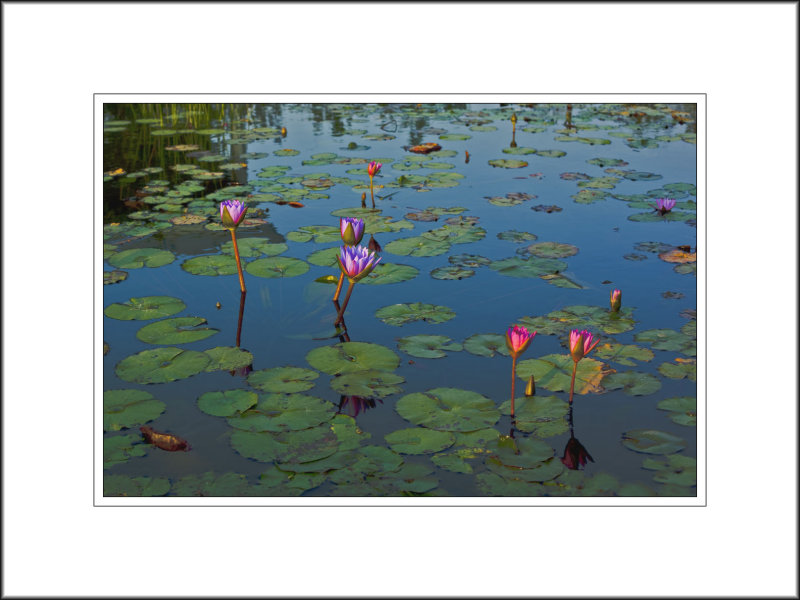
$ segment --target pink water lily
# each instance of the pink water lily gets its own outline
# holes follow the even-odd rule
[[[672,210],[676,203],[676,200],[671,198],[658,198],[656,201],[656,210],[662,214],[662,215]]]
[[[561,459],[561,461],[569,470],[577,470],[581,467],[585,466],[588,461],[594,462],[594,460],[582,444],[576,439],[576,438],[571,437],[568,441],[564,451],[564,455]]]
[[[364,234],[365,224],[363,220],[359,218],[352,218],[346,217],[344,218],[340,218],[340,231],[343,242],[349,246],[354,246],[359,244],[362,239]]]
[[[618,289],[614,289],[610,295],[610,300],[611,310],[614,312],[619,312],[621,305],[621,291]]]
[[[348,279],[353,283],[357,282],[367,276],[371,272],[381,259],[373,252],[362,246],[343,246],[337,259],[341,270]]]
[[[506,334],[506,342],[509,350],[512,356],[516,357],[522,354],[527,349],[536,333],[536,332],[531,333],[524,327],[516,325],[509,328]]]
[[[248,207],[242,202],[238,200],[225,200],[220,203],[220,213],[223,226],[229,229],[233,229],[239,226],[244,219]]]
[[[593,338],[593,334],[586,330],[579,331],[577,330],[571,330],[569,342],[571,356],[576,363],[589,354],[596,346],[599,342],[599,339],[592,344]]]
[[[371,178],[375,176],[380,170],[382,166],[382,163],[378,163],[373,161],[368,164],[367,171],[370,177]]]

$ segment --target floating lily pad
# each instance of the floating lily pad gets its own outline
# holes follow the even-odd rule
[[[541,258],[563,258],[572,256],[578,253],[578,248],[570,244],[554,242],[540,242],[530,245],[526,248],[526,252]]]
[[[559,158],[565,156],[566,152],[558,150],[536,150],[535,155],[542,157],[555,158]]]
[[[330,346],[323,346],[312,350],[306,355],[306,359],[311,366],[318,370],[332,375],[371,370],[391,371],[397,368],[400,362],[400,357],[390,349],[380,345],[364,342],[345,342]]]
[[[207,222],[207,217],[202,215],[196,214],[187,214],[169,219],[175,225],[192,225]]]
[[[131,298],[127,303],[115,303],[108,306],[103,312],[107,317],[120,320],[149,320],[173,315],[185,309],[186,305],[181,300],[177,298],[166,296],[151,296],[147,297]]]
[[[341,233],[338,226],[318,225],[311,225],[309,226],[301,226],[295,231],[290,232],[286,235],[286,239],[297,242],[307,242],[312,240],[317,243],[337,242],[341,240]]]
[[[289,393],[305,391],[313,387],[319,375],[316,371],[298,367],[277,367],[250,372],[247,379],[250,385],[262,391],[276,393]]]
[[[335,413],[336,408],[334,404],[316,397],[300,394],[286,394],[275,393],[260,396],[256,405],[237,415],[229,417],[227,423],[238,430],[257,432],[282,432],[306,430],[330,421]]]
[[[136,269],[144,267],[156,268],[170,263],[175,260],[175,255],[170,251],[153,248],[138,248],[119,252],[110,257],[107,261],[110,265],[120,269]]]
[[[457,255],[453,255],[448,258],[449,261],[452,265],[466,269],[475,269],[481,266],[489,265],[492,261],[485,257],[473,254],[461,254]]]
[[[624,178],[633,181],[650,181],[655,180],[662,179],[662,175],[647,172],[639,171],[626,171],[623,175]]]
[[[247,264],[246,271],[252,275],[259,277],[270,278],[286,278],[298,276],[306,273],[309,269],[309,264],[297,258],[275,256],[277,257],[272,257],[257,259]]]
[[[531,437],[511,438],[507,436],[501,436],[486,446],[491,458],[496,462],[504,466],[519,469],[534,469],[542,466],[542,463],[554,457],[554,449],[544,441]]]
[[[613,373],[604,378],[603,385],[606,389],[611,390],[622,389],[627,395],[637,396],[648,395],[656,392],[661,388],[661,384],[658,378],[648,373],[642,373],[631,371]]]
[[[439,140],[452,141],[461,141],[471,139],[472,136],[465,134],[447,133],[439,136]]]
[[[576,137],[568,136],[558,136],[554,138],[555,141],[564,142],[577,142],[586,144],[591,145],[607,145],[611,143],[611,141],[607,139],[601,138],[597,138],[580,136]]]
[[[436,454],[431,457],[432,462],[439,467],[448,471],[459,473],[473,473],[473,467],[460,454],[451,452],[452,453]],[[473,458],[474,456],[469,456],[469,458]]]
[[[527,259],[518,257],[513,257],[494,261],[488,265],[491,269],[496,271],[501,275],[520,278],[538,277],[542,275],[556,273],[565,270],[568,265],[564,262],[559,260],[533,257]]]
[[[245,258],[264,256],[276,256],[288,250],[288,246],[283,243],[274,243],[265,238],[254,238],[240,238],[237,240],[240,257]],[[231,255],[235,254],[232,241],[227,241],[221,248],[222,253]]]
[[[690,263],[688,264],[679,264],[675,266],[673,270],[677,273],[682,274],[688,274],[697,275],[697,263]]]
[[[498,239],[509,241],[516,243],[535,240],[538,238],[535,234],[513,230],[509,230],[497,234]]]
[[[533,434],[540,438],[544,438],[562,434],[568,432],[569,426],[566,417],[569,411],[569,404],[554,396],[538,396],[526,397],[515,398],[515,427],[520,431]],[[501,414],[510,415],[511,401],[507,400],[500,405]]]
[[[164,403],[156,399],[149,393],[141,390],[128,389],[126,390],[113,390],[105,391],[103,395],[103,426],[105,431],[115,431],[141,425],[155,419],[163,413],[166,407]]]
[[[521,147],[513,147],[503,148],[502,151],[507,154],[516,155],[524,155],[533,154],[537,151],[533,148],[525,147]]]
[[[451,267],[441,267],[431,271],[431,278],[442,280],[459,280],[474,276],[475,271],[470,269],[466,269],[459,267],[453,266]]]
[[[443,431],[473,431],[493,426],[500,419],[500,413],[492,400],[475,392],[453,388],[435,388],[422,393],[414,393],[404,396],[397,401],[395,409],[402,417],[416,425]]]
[[[452,446],[455,440],[452,433],[445,431],[441,431],[420,427],[414,427],[395,431],[383,436],[393,451],[402,454],[418,455],[425,454],[433,454]]]
[[[596,358],[614,362],[628,366],[636,366],[635,360],[647,362],[653,359],[654,355],[651,350],[634,345],[628,345],[605,342],[598,344],[593,353]]]
[[[116,270],[111,271],[104,271],[103,276],[103,284],[106,285],[118,283],[123,281],[127,279],[128,275],[127,271]]]
[[[527,200],[535,199],[537,196],[531,194],[521,193],[508,193],[504,196],[486,197],[491,205],[505,207],[518,205]]]
[[[660,460],[648,458],[643,461],[642,468],[655,471],[654,480],[657,482],[666,484],[690,487],[697,485],[697,467],[695,458],[678,455],[665,456],[665,460]]]
[[[377,285],[392,284],[410,280],[418,276],[419,270],[414,267],[407,265],[380,262],[369,275],[360,281],[361,284],[370,284]]]
[[[271,462],[276,460],[280,462],[296,462],[303,463],[322,459],[332,455],[339,449],[339,440],[330,427],[323,426],[297,431],[289,431],[277,433],[236,430],[231,437],[231,447],[243,456],[261,462]]]
[[[162,496],[166,494],[170,491],[170,484],[169,479],[165,478],[137,477],[131,477],[123,475],[104,475],[103,480],[103,497],[151,497]]]
[[[549,335],[566,335],[572,329],[595,331],[599,330],[609,334],[616,334],[626,332],[634,328],[635,322],[632,317],[633,309],[624,306],[620,311],[615,313],[606,308],[595,306],[573,305],[549,313],[543,317],[524,317],[519,320],[520,324],[533,329],[542,334]]]
[[[523,168],[528,166],[528,162],[522,160],[506,159],[495,159],[487,161],[491,166],[501,168],[512,169]]]
[[[583,286],[565,275],[560,273],[556,274],[549,274],[541,275],[540,278],[548,283],[557,287],[572,289],[584,289]]]
[[[675,363],[662,363],[658,369],[661,374],[672,379],[682,379],[687,378],[692,381],[696,381],[696,361],[689,359],[682,359],[678,358]]]
[[[441,358],[446,356],[446,351],[458,351],[462,350],[461,344],[455,343],[448,336],[432,335],[417,335],[397,339],[399,349],[409,355],[421,358]]]
[[[692,253],[676,248],[674,248],[669,250],[659,253],[658,257],[662,260],[669,263],[689,263],[696,262],[697,258],[697,252]]]
[[[637,333],[634,337],[634,341],[649,343],[655,349],[680,352],[689,356],[696,356],[697,349],[695,337],[684,333],[669,329],[652,329]]]
[[[697,401],[695,397],[673,397],[659,401],[656,407],[660,410],[669,411],[669,418],[675,423],[686,426],[697,426]]]
[[[252,495],[252,487],[248,483],[246,475],[229,472],[218,476],[214,471],[198,475],[187,475],[178,480],[173,487],[172,492],[175,496],[186,497],[240,497]]]
[[[468,222],[459,222],[455,224],[447,224],[437,229],[427,231],[421,234],[421,237],[454,244],[468,243],[481,240],[485,237],[486,233],[485,229],[473,225]]]
[[[464,341],[463,349],[472,354],[489,357],[493,357],[496,352],[506,356],[511,356],[508,349],[505,336],[499,334],[489,333],[487,334],[473,334]]]
[[[601,190],[589,189],[582,189],[576,194],[571,196],[576,203],[583,204],[591,204],[597,201],[606,199],[608,193]]]
[[[570,355],[550,354],[534,359],[523,360],[517,363],[516,375],[526,381],[533,375],[537,387],[553,391],[569,391],[573,367],[573,361]],[[583,358],[578,364],[575,381],[575,394],[602,393],[604,379],[610,372],[604,363],[590,358]]]
[[[595,158],[587,160],[587,163],[599,166],[604,168],[607,167],[626,166],[629,164],[627,162],[621,159],[609,158]]]
[[[658,212],[654,211],[633,214],[628,216],[628,220],[636,222],[643,222],[650,223],[666,221],[686,221],[697,218],[696,217],[695,213],[673,210],[662,215]]]
[[[686,442],[682,438],[666,432],[650,429],[634,429],[622,434],[622,444],[629,449],[642,453],[663,455],[676,453],[682,450],[686,447]]]
[[[183,344],[205,339],[219,332],[220,330],[201,326],[207,324],[206,319],[199,317],[180,317],[161,320],[144,326],[137,332],[136,337],[143,342],[151,344]]]
[[[403,377],[387,371],[371,370],[362,370],[334,377],[331,381],[331,388],[343,396],[358,396],[366,398],[382,398],[401,392],[399,385],[405,381]]]
[[[240,389],[233,390],[208,392],[198,398],[198,408],[203,412],[210,415],[220,417],[230,417],[239,414],[256,405],[258,401],[258,395],[251,391]]]
[[[203,371],[210,361],[210,357],[204,353],[172,347],[166,347],[141,351],[124,359],[117,364],[115,371],[118,377],[125,381],[145,384],[150,383],[162,383],[186,378]]]
[[[134,457],[140,457],[146,455],[148,447],[142,441],[141,435],[132,433],[128,434],[112,436],[103,438],[103,468],[106,469],[125,462]]]
[[[450,243],[446,241],[442,241],[420,236],[415,237],[403,238],[393,241],[386,245],[384,250],[393,254],[404,256],[414,256],[419,257],[434,256],[446,253],[451,247]]]
[[[220,276],[238,274],[237,262],[233,256],[225,255],[205,255],[195,257],[188,259],[181,264],[182,269],[194,275],[213,276]]]
[[[428,304],[417,302],[408,304],[398,304],[386,306],[376,311],[375,316],[388,325],[399,326],[415,321],[421,320],[430,323],[441,323],[449,320],[455,317],[455,313],[449,308],[445,306]]]
[[[309,263],[317,266],[330,267],[338,266],[337,256],[340,254],[340,247],[333,247],[315,251],[306,258]]]
[[[292,149],[282,149],[274,151],[273,154],[276,156],[295,156],[300,154],[300,151]]]
[[[579,181],[578,186],[582,188],[597,189],[612,189],[620,180],[618,177],[605,176],[603,177],[594,177],[587,181]]]
[[[247,367],[253,363],[254,358],[251,353],[238,347],[220,346],[205,351],[211,360],[204,370],[208,372],[220,370],[225,371],[231,371]]]

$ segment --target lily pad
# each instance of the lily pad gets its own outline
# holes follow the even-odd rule
[[[107,469],[117,464],[127,462],[130,458],[143,456],[147,454],[148,447],[142,441],[142,437],[138,434],[131,433],[129,434],[112,436],[103,438],[103,468]]]
[[[390,253],[403,256],[409,256],[421,257],[441,255],[447,252],[451,246],[449,242],[429,238],[420,236],[403,238],[393,241],[386,245],[384,250]]]
[[[409,355],[421,358],[441,358],[446,356],[446,351],[458,351],[462,350],[461,344],[455,343],[447,336],[435,335],[417,335],[397,339],[399,349]]]
[[[307,242],[312,240],[317,243],[339,242],[341,239],[341,233],[338,226],[318,225],[311,225],[307,226],[302,226],[297,229],[286,234],[286,239],[296,242]]]
[[[592,331],[600,330],[608,334],[617,334],[632,330],[635,324],[632,314],[633,310],[628,307],[623,307],[620,311],[615,313],[606,308],[595,306],[573,305],[549,313],[543,317],[522,317],[519,322],[527,327],[532,328],[541,334],[548,335],[567,335],[571,329],[586,329]]]
[[[505,276],[524,278],[540,277],[541,275],[557,273],[566,269],[568,264],[560,260],[534,257],[528,258],[512,257],[495,261],[489,264],[490,268]]]
[[[248,483],[246,475],[231,472],[219,475],[212,471],[199,475],[187,475],[178,480],[173,486],[172,493],[177,496],[184,497],[240,497],[253,495],[253,487]]]
[[[606,199],[608,193],[601,190],[591,189],[582,189],[576,194],[571,196],[576,203],[583,204],[591,204],[597,201]]]
[[[332,379],[330,384],[332,389],[344,396],[358,396],[366,398],[384,398],[390,395],[400,393],[402,389],[398,386],[405,381],[403,377],[387,371],[371,370],[362,370],[337,376]]]
[[[391,449],[397,453],[414,455],[433,454],[452,446],[455,440],[453,434],[448,431],[441,431],[420,427],[413,427],[395,431],[384,436]]]
[[[107,261],[110,265],[120,269],[136,269],[144,267],[156,268],[170,263],[175,260],[175,255],[170,251],[153,248],[138,248],[119,252],[110,257]]]
[[[696,362],[692,359],[682,359],[678,358],[675,363],[662,363],[657,370],[664,376],[674,379],[682,379],[687,378],[692,381],[696,381]]]
[[[221,370],[224,371],[231,371],[244,368],[252,364],[254,359],[253,355],[249,352],[236,347],[226,346],[220,346],[205,351],[205,353],[211,360],[204,370],[208,372]]]
[[[629,449],[642,453],[663,455],[676,453],[682,450],[686,447],[686,442],[682,438],[666,432],[650,429],[634,429],[622,434],[622,444]]]
[[[628,345],[605,342],[597,345],[593,353],[596,358],[605,360],[628,366],[636,366],[635,360],[647,362],[653,359],[654,355],[651,350],[634,345]]]
[[[164,403],[154,398],[150,393],[141,390],[127,389],[125,390],[113,390],[105,391],[103,395],[103,426],[105,431],[115,431],[141,425],[155,419],[163,413],[166,407]]]
[[[690,487],[697,485],[697,462],[695,458],[678,455],[665,456],[665,460],[660,460],[648,458],[643,461],[642,468],[655,471],[654,480],[657,482],[666,484]]]
[[[410,280],[418,276],[419,270],[414,267],[407,265],[380,262],[369,275],[360,281],[361,284],[368,284],[377,285],[392,284]]]
[[[505,356],[511,356],[507,346],[505,335],[490,333],[486,334],[473,334],[464,341],[463,349],[468,352],[480,356],[493,357],[497,352]]]
[[[537,387],[553,391],[569,391],[573,367],[573,361],[570,355],[550,354],[534,359],[523,360],[517,363],[516,375],[526,381],[533,375]],[[611,372],[604,363],[590,358],[583,358],[578,364],[575,381],[575,394],[601,393],[603,389],[601,383],[607,375]]]
[[[183,344],[205,339],[219,332],[219,330],[207,327],[199,327],[207,323],[207,319],[199,317],[180,317],[162,320],[143,326],[136,334],[137,339],[149,344]]]
[[[451,267],[441,267],[431,271],[431,278],[442,280],[459,280],[474,276],[475,271],[470,269],[464,269],[460,267],[453,266]]]
[[[642,373],[630,371],[609,374],[603,381],[603,386],[609,390],[613,390],[622,389],[627,395],[638,396],[653,394],[661,388],[661,384],[658,378],[648,373]]]
[[[265,238],[259,238],[254,237],[250,238],[240,238],[237,240],[240,257],[245,258],[251,258],[262,256],[276,256],[288,250],[288,246],[283,243],[274,243]],[[234,255],[234,248],[231,240],[222,245],[221,250],[224,254]]]
[[[340,253],[340,247],[333,247],[331,248],[327,248],[315,251],[307,257],[307,261],[311,264],[318,266],[329,267],[333,267],[338,265],[337,257]]]
[[[523,168],[528,166],[528,162],[522,160],[506,159],[495,159],[487,161],[491,166],[496,167],[510,169],[514,169]]]
[[[453,255],[448,258],[449,261],[452,265],[466,269],[475,269],[481,266],[489,265],[492,261],[485,257],[473,254],[461,254],[457,255]]]
[[[559,158],[565,156],[566,152],[558,150],[536,150],[535,155],[542,157],[555,158]]]
[[[442,242],[446,242],[450,244],[457,244],[468,243],[478,241],[484,238],[486,234],[485,229],[473,225],[468,222],[460,222],[456,224],[446,224],[439,228],[422,233],[420,237],[432,239]]]
[[[518,469],[532,469],[542,466],[542,463],[554,457],[554,449],[544,441],[529,437],[523,437],[518,439],[502,436],[487,445],[487,450],[491,458],[503,466]]]
[[[695,213],[673,210],[662,215],[655,211],[641,213],[637,213],[628,216],[628,220],[636,222],[642,222],[651,223],[667,221],[688,221],[696,218]]]
[[[686,426],[697,426],[697,401],[695,397],[673,397],[659,401],[656,406],[660,410],[669,411],[669,418],[675,423]]]
[[[208,392],[201,395],[198,399],[198,408],[203,412],[210,415],[220,417],[230,417],[239,414],[256,405],[258,401],[258,397],[256,393],[242,389]]]
[[[554,396],[534,396],[528,397],[524,396],[515,399],[515,427],[520,431],[533,434],[540,438],[544,438],[562,434],[568,432],[569,426],[566,417],[569,411],[569,404]],[[501,414],[510,415],[511,402],[508,400],[501,404],[500,408]]]
[[[315,371],[298,367],[277,367],[250,372],[247,379],[250,385],[262,391],[276,393],[291,393],[304,391],[314,387],[315,381],[320,375]]]
[[[309,269],[308,263],[296,258],[276,256],[272,257],[257,259],[247,264],[246,271],[252,275],[259,277],[270,278],[286,278],[298,276],[306,273]]]
[[[275,393],[260,396],[256,405],[239,414],[228,418],[228,424],[239,430],[255,432],[284,432],[305,430],[316,427],[331,420],[335,412],[336,408],[334,404],[316,397],[300,394],[281,394]]]
[[[513,147],[503,148],[502,151],[507,154],[516,155],[525,155],[537,153],[534,148],[524,147],[517,146],[519,147]]]
[[[318,370],[332,375],[371,370],[391,371],[397,368],[400,362],[400,357],[390,349],[380,345],[364,342],[344,342],[331,346],[323,346],[312,350],[306,355],[306,359],[311,366]]]
[[[181,264],[182,269],[194,275],[213,276],[220,276],[237,274],[238,270],[235,257],[226,255],[205,255],[195,257],[188,259]]]
[[[175,347],[165,347],[167,348],[148,349],[127,357],[116,365],[115,372],[120,379],[126,381],[145,384],[152,383],[163,383],[183,379],[202,372],[211,360],[209,356],[202,352],[187,350]]]
[[[586,161],[587,163],[599,166],[603,168],[608,167],[627,166],[629,163],[621,159],[609,158],[594,158]]]
[[[399,415],[414,424],[442,431],[473,431],[493,426],[500,419],[500,413],[491,399],[472,391],[453,388],[435,388],[423,393],[414,393],[404,396],[398,400],[395,407]]]
[[[131,298],[127,303],[115,303],[108,306],[103,312],[107,317],[120,320],[149,320],[173,315],[185,309],[186,305],[181,300],[177,298],[166,296],[151,296],[145,297]]]
[[[558,287],[570,289],[584,289],[584,286],[583,286],[572,279],[561,273],[549,274],[541,275],[540,278],[550,284]]]
[[[388,325],[399,326],[415,321],[421,320],[430,323],[441,323],[449,320],[455,317],[455,312],[445,306],[428,304],[417,302],[415,303],[389,305],[377,310],[375,316]]]
[[[276,460],[280,462],[309,462],[322,459],[332,455],[339,449],[339,440],[330,427],[323,426],[297,431],[287,431],[278,433],[237,430],[231,435],[231,447],[243,456],[257,461],[270,463]]]
[[[695,336],[669,329],[652,329],[637,333],[634,337],[634,341],[649,343],[654,349],[679,352],[691,356],[696,356],[697,351]]]
[[[539,242],[530,245],[526,248],[526,252],[535,256],[542,258],[563,258],[572,256],[578,253],[578,248],[570,244],[554,242]]]
[[[169,479],[165,478],[137,477],[131,477],[123,475],[104,475],[103,480],[103,497],[151,497],[162,496],[166,494],[170,491],[170,484]]]
[[[536,235],[528,232],[524,232],[513,230],[509,230],[497,234],[498,239],[509,241],[517,243],[528,241],[532,241],[537,239]]]
[[[118,283],[123,281],[127,279],[128,275],[127,271],[116,270],[111,271],[104,271],[103,276],[103,284],[106,285]]]

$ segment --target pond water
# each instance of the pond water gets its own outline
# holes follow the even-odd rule
[[[104,339],[103,388],[104,496],[696,496],[697,108],[692,104],[375,105],[334,104],[105,104],[103,137]],[[365,219],[364,246],[373,238],[381,246],[379,267],[354,288],[340,327],[333,301],[342,215]],[[241,294],[229,231],[220,226],[219,202],[236,198],[248,204],[247,220],[236,231],[247,294]],[[504,334],[514,324],[538,332],[516,364],[515,420],[510,415],[512,364]],[[571,405],[569,336],[571,329],[588,330],[601,340],[580,362]],[[374,178],[374,210],[367,167],[372,160],[383,164]],[[613,313],[608,302],[612,289],[621,289],[622,308]],[[669,213],[654,210],[658,198],[676,199]],[[411,146],[436,143],[441,149],[419,154]],[[536,393],[525,395],[532,375]]]

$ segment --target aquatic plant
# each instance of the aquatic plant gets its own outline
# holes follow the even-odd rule
[[[241,291],[246,294],[246,289],[243,277],[241,262],[236,235],[236,229],[243,221],[247,211],[247,206],[239,200],[225,200],[220,203],[220,214],[223,227],[227,228],[231,233]]]
[[[374,199],[373,182],[373,178],[380,170],[383,164],[373,161],[368,164],[367,171],[370,178],[370,191],[373,210],[375,207]]]
[[[352,293],[353,288],[356,283],[371,273],[381,259],[373,252],[362,246],[343,246],[337,259],[342,274],[348,278],[349,285],[344,303],[339,311],[334,325],[338,325],[342,320],[345,311]]]
[[[340,232],[343,243],[347,246],[355,246],[359,244],[363,238],[365,226],[363,219],[357,218],[345,217],[340,219]],[[332,301],[337,302],[341,291],[344,279],[344,272],[341,272],[339,278],[334,296]]]
[[[615,288],[610,295],[610,304],[612,312],[619,312],[621,305],[621,290]]]
[[[662,215],[666,214],[672,210],[676,203],[676,200],[672,198],[658,198],[656,201],[656,210]]]
[[[586,330],[572,330],[569,339],[569,343],[570,353],[573,359],[573,368],[571,380],[569,402],[573,402],[574,385],[578,362],[592,351],[599,343],[599,339],[592,344],[593,338],[593,334]]]
[[[536,333],[535,331],[532,333],[522,326],[516,325],[509,328],[506,334],[506,343],[512,358],[511,385],[511,417],[514,417],[516,367],[517,359],[529,346]]]

